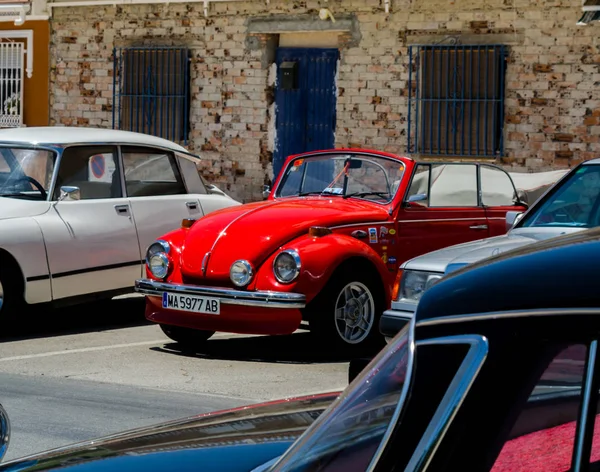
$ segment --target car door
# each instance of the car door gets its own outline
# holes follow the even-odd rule
[[[480,173],[481,196],[481,200],[487,216],[489,227],[489,235],[494,236],[501,235],[506,233],[506,213],[509,211],[525,211],[527,208],[519,203],[516,189],[512,180],[508,174],[500,168],[488,165],[481,165],[479,169]]]
[[[139,274],[142,264],[136,231],[128,201],[123,194],[118,163],[118,151],[116,146],[72,146],[65,149],[60,158],[56,181],[52,197],[53,203],[49,212],[36,218],[43,232],[52,283],[52,294],[55,299],[133,287],[135,279]],[[79,189],[61,200],[61,188],[66,186]]]
[[[416,167],[407,193],[398,214],[399,262],[442,248],[453,245],[487,237],[489,232],[485,211],[479,203],[477,165],[473,164],[439,164],[419,163]]]
[[[121,152],[125,187],[128,200],[131,206],[138,234],[140,252],[144,256],[147,248],[150,244],[163,235],[180,227],[183,218],[197,218],[203,215],[202,208],[197,195],[188,194],[174,153],[159,148],[134,146],[121,146]]]

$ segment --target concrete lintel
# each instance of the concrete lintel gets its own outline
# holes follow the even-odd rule
[[[328,20],[322,20],[316,15],[279,15],[267,18],[252,18],[248,20],[248,33],[271,34],[275,34],[295,32],[310,32],[314,31],[325,32],[348,32],[353,30],[355,26],[353,15],[344,14],[346,15],[335,15],[335,22]]]

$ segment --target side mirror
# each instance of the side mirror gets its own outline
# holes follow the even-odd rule
[[[269,197],[271,190],[270,186],[268,185],[264,185],[263,188],[262,195],[263,199],[267,199]]]
[[[60,195],[58,199],[58,202],[62,201],[68,198],[70,200],[80,200],[81,196],[80,195],[80,188],[73,186],[61,186],[60,189]]]
[[[11,430],[10,421],[7,413],[0,403],[0,461],[4,457],[7,451],[9,445],[10,439]]]
[[[410,196],[406,202],[406,206],[413,206],[410,204],[425,201],[428,199],[428,195],[425,193],[419,193],[421,194],[417,194]]]
[[[211,194],[225,196],[227,195],[219,188],[213,184],[207,184],[207,191]]]
[[[522,212],[512,211],[508,211],[506,214],[506,231],[509,231],[515,224],[519,222],[523,215],[523,213]]]

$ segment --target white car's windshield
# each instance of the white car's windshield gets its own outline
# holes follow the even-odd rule
[[[412,325],[408,324],[395,338],[363,371],[340,396],[291,447],[273,467],[271,471],[318,471],[332,468],[334,470],[366,470],[380,447],[388,429],[393,428],[402,408],[411,380],[414,352],[412,333]]]
[[[600,226],[600,165],[584,165],[561,182],[559,187],[543,202],[529,214],[525,218],[519,226],[524,227],[579,227],[588,228]]]
[[[405,167],[401,161],[377,156],[354,154],[328,154],[305,158],[298,158],[290,162],[277,189],[275,196],[282,197],[316,195],[338,195],[344,197],[352,197],[369,199],[381,203],[386,203],[391,201],[398,190]]]
[[[0,147],[0,197],[16,197],[45,200],[51,184],[55,163],[55,152],[41,149],[35,149]]]

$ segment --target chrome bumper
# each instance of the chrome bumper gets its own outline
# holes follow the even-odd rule
[[[161,297],[164,292],[204,296],[218,298],[222,304],[244,306],[271,308],[298,309],[305,308],[306,304],[305,295],[296,293],[265,291],[244,291],[215,287],[207,287],[191,285],[174,284],[156,281],[148,279],[139,279],[135,281],[135,291],[145,295]]]

